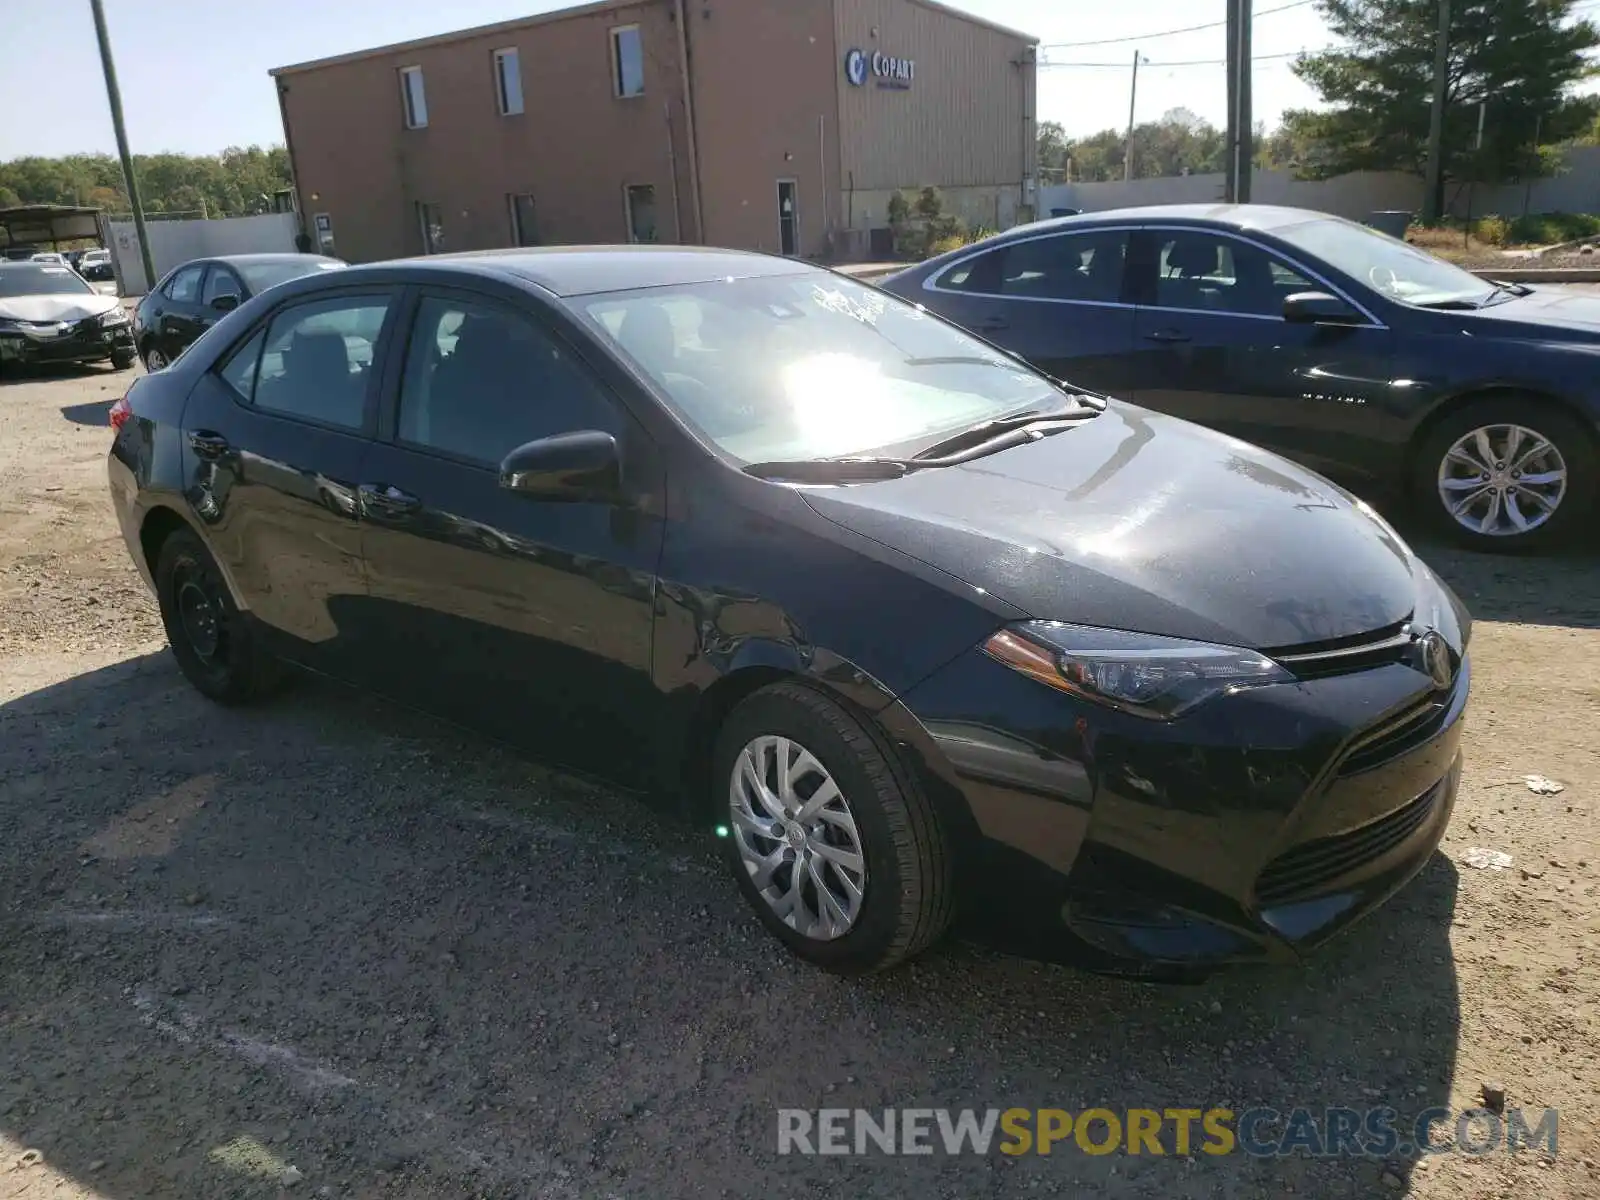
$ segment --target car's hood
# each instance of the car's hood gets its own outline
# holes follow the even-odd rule
[[[1406,546],[1344,492],[1320,477],[1259,448],[1161,414],[1114,402],[1103,415],[1062,433],[958,466],[925,470],[894,481],[803,490],[817,513],[861,535],[889,544],[1038,618],[1102,625],[1260,648],[1279,648],[1366,633],[1408,618],[1417,596],[1417,568]]]
[[[117,297],[85,292],[55,295],[41,295],[0,298],[0,318],[33,322],[69,322],[104,313],[117,306]]]
[[[1600,295],[1570,293],[1565,290],[1546,287],[1536,289],[1528,295],[1502,301],[1463,315],[1469,317],[1468,327],[1481,322],[1496,335],[1537,338],[1552,336],[1560,340],[1600,341]]]

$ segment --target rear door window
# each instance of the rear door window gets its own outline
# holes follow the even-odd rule
[[[210,269],[205,281],[201,299],[202,304],[209,306],[221,296],[233,296],[237,301],[242,295],[242,289],[238,279],[231,270],[225,267],[213,265]]]
[[[1121,300],[1128,241],[1127,231],[1109,230],[1056,235],[1014,242],[951,267],[937,282],[938,287],[964,292],[1024,299],[1112,303]]]

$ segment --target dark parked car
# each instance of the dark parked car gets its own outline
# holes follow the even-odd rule
[[[102,295],[68,266],[59,263],[24,261],[0,261],[0,371],[13,364],[109,361],[118,371],[133,365],[135,354],[129,318],[117,297]]]
[[[344,261],[317,255],[278,253],[274,254],[246,254],[190,261],[170,271],[138,305],[134,314],[134,333],[140,354],[150,372],[164,369],[221,316],[268,288],[313,273],[345,267]]]
[[[1263,206],[1174,206],[1099,213],[1031,224],[890,276],[881,286],[947,316],[1059,378],[1225,431],[1337,476],[1403,486],[1440,530],[1478,549],[1528,549],[1572,534],[1591,522],[1600,481],[1600,372],[1600,297],[1489,282],[1391,237],[1326,214]]]
[[[1065,390],[950,324],[874,289],[800,262],[728,251],[635,247],[504,252],[355,267],[275,287],[220,321],[168,370],[141,378],[112,410],[111,495],[131,555],[155,591],[177,662],[198,690],[224,703],[260,696],[288,659],[476,726],[552,760],[677,800],[723,847],[734,878],[769,929],[805,959],[840,970],[877,969],[919,952],[961,912],[969,927],[1012,949],[1138,974],[1295,956],[1382,902],[1421,867],[1441,837],[1455,800],[1469,621],[1453,595],[1374,512],[1332,484],[1267,452],[1167,416]]]

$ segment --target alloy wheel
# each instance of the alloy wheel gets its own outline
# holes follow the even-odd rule
[[[854,816],[834,778],[814,754],[792,739],[764,734],[749,741],[734,761],[729,790],[732,831],[742,863],[757,891],[780,920],[804,936],[825,941],[843,936],[854,926],[859,916],[867,882],[865,856]]]
[[[1550,521],[1566,493],[1568,484],[1567,464],[1555,444],[1536,430],[1517,424],[1493,424],[1470,430],[1452,444],[1438,466],[1437,484],[1439,497],[1450,517],[1469,532],[1485,536],[1506,537],[1526,534]]]
[[[160,349],[153,347],[145,353],[145,363],[148,370],[152,372],[160,371],[169,365],[167,358]]]

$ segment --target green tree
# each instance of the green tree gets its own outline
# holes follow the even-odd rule
[[[149,212],[194,212],[203,209],[212,217],[240,216],[269,211],[274,193],[291,185],[287,154],[283,147],[230,147],[217,156],[163,154],[135,156],[134,165],[145,205]],[[60,158],[28,157],[0,163],[0,198],[15,197],[17,202],[96,206],[112,213],[126,213],[129,207],[119,161],[109,155],[73,155]]]
[[[1577,0],[1451,0],[1441,189],[1432,199],[1436,211],[1442,211],[1445,178],[1498,181],[1536,176],[1550,170],[1549,157],[1540,155],[1536,143],[1569,140],[1591,126],[1598,106],[1595,98],[1573,96],[1574,86],[1594,73],[1584,53],[1600,44],[1600,33],[1588,19],[1572,19]],[[1317,90],[1327,109],[1285,114],[1289,135],[1317,148],[1299,167],[1300,174],[1318,179],[1358,169],[1425,172],[1439,0],[1317,0],[1320,13],[1342,46],[1301,56],[1293,66],[1297,75]],[[1480,103],[1485,106],[1482,150],[1475,149]]]
[[[1037,147],[1037,164],[1040,178],[1049,183],[1063,179],[1069,143],[1063,126],[1059,122],[1043,121],[1038,123],[1036,135]]]

